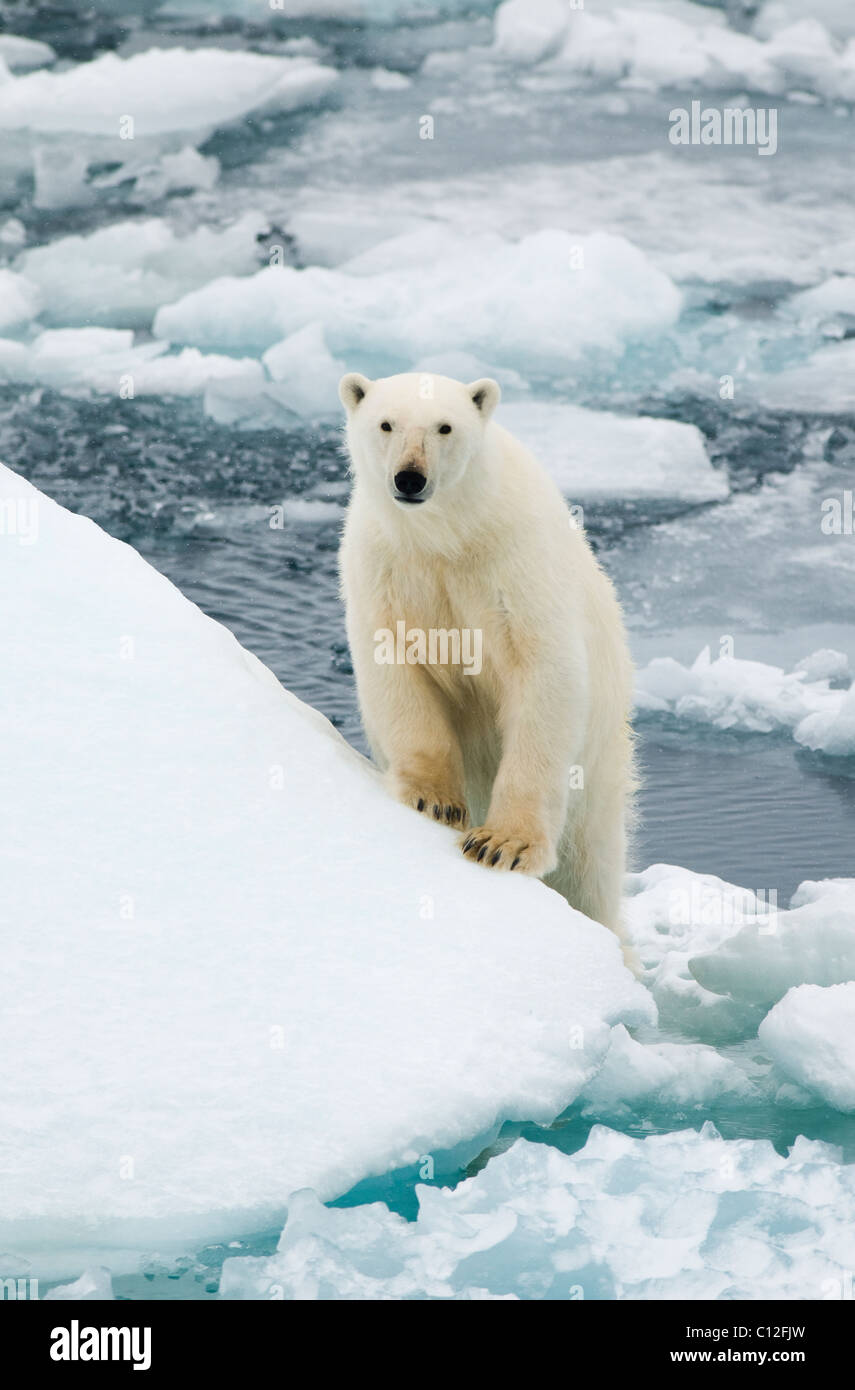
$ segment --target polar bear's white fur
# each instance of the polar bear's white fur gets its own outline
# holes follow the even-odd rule
[[[485,866],[541,876],[575,907],[621,934],[620,908],[629,812],[634,780],[630,713],[632,670],[617,597],[553,482],[524,446],[491,418],[500,395],[496,382],[486,378],[466,385],[442,376],[405,374],[374,381],[352,372],[340,384],[354,484],[339,558],[348,634],[366,735],[394,795],[407,804],[462,831],[462,852]],[[482,670],[425,661],[414,641],[410,659],[379,661],[379,633],[415,635],[433,630],[481,632]]]

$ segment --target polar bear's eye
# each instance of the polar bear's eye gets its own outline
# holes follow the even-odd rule
[[[380,426],[383,431],[390,432],[392,428],[391,424],[387,421],[383,421]]]
[[[447,424],[443,424],[439,426],[438,432],[441,434],[447,434],[451,433],[452,427]]]

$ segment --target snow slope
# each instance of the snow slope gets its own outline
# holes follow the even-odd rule
[[[295,1188],[310,1186],[328,1200],[365,1177],[490,1132],[504,1116],[548,1121],[576,1096],[607,1054],[614,1024],[652,1020],[651,998],[623,967],[616,940],[539,883],[488,874],[461,859],[453,833],[391,802],[370,767],[317,714],[284,691],[270,672],[128,547],[50,501],[6,468],[0,473],[0,579],[4,664],[0,798],[15,810],[4,831],[4,953],[0,1047],[14,1061],[0,1082],[0,1248],[45,1277],[75,1276],[90,1264],[131,1271],[145,1252],[176,1252],[272,1223]]]

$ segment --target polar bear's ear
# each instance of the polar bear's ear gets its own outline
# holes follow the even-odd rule
[[[354,410],[364,397],[372,383],[369,379],[359,373],[354,372],[346,374],[339,382],[339,395],[342,403],[347,411]]]
[[[489,419],[499,402],[501,395],[500,387],[495,380],[488,378],[483,378],[469,384],[466,388],[473,402],[483,417],[485,421]]]

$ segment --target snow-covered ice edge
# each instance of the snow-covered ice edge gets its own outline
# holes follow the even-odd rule
[[[0,1046],[16,1063],[6,1071],[0,1104],[0,1245],[45,1277],[63,1277],[93,1263],[131,1270],[145,1251],[174,1252],[276,1223],[294,1189],[310,1185],[326,1200],[346,1192],[360,1180],[492,1130],[506,1117],[548,1122],[575,1097],[606,1056],[613,1026],[653,1021],[656,1006],[623,965],[616,939],[539,883],[495,878],[462,860],[453,831],[426,822],[388,798],[372,768],[320,716],[283,690],[272,674],[129,547],[55,504],[14,473],[2,468],[0,557],[4,644],[2,797],[15,811],[7,834],[4,897],[15,908],[6,935]]]

